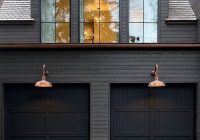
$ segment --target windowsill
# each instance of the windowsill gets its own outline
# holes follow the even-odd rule
[[[198,19],[197,21],[197,19],[192,19],[194,20],[188,19],[189,20],[185,19],[174,19],[166,18],[165,20],[166,24],[171,25],[193,25],[197,24]]]
[[[34,19],[32,18],[30,19],[0,19],[0,24],[33,24],[34,23]]]
[[[186,50],[195,49],[200,49],[200,44],[160,44],[35,44],[26,44],[21,43],[17,44],[0,44],[0,49],[3,49],[14,50],[12,49],[19,50],[25,49],[30,50],[64,50],[62,49],[71,50],[89,50],[87,49],[94,50],[100,50],[104,49],[109,50],[120,50],[139,49],[143,50],[154,49],[168,49],[179,50],[188,49]]]

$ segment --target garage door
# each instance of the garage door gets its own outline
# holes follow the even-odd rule
[[[88,140],[89,125],[89,86],[84,84],[74,85],[54,85],[54,88],[46,89],[36,88],[32,85],[25,85],[20,84],[16,85],[6,85],[5,88],[5,134],[6,140]]]
[[[148,88],[147,85],[142,85],[138,84],[132,85],[122,85],[116,84],[111,86],[111,139],[114,140],[194,140],[194,106],[195,86],[191,85],[169,85],[164,88]]]

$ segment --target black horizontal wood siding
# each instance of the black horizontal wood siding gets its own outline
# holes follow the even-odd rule
[[[0,43],[39,43],[40,41],[40,0],[31,0],[31,6],[32,18],[34,18],[34,23],[30,25],[26,25],[20,24],[21,25],[14,24],[8,25],[4,24],[0,24]]]
[[[169,14],[168,9],[169,4],[169,0],[159,0],[159,7],[158,24],[159,22],[158,29],[158,41],[161,43],[192,43],[197,42],[197,26],[195,25],[166,25],[165,20]],[[32,6],[32,16],[35,20],[35,22],[31,25],[4,25],[0,24],[0,43],[40,43],[40,0],[31,0]],[[128,27],[128,23],[129,19],[128,12],[129,5],[128,0],[120,0],[120,30],[119,39],[120,43],[128,43],[128,36],[129,32]],[[77,0],[71,0],[71,34],[71,43],[79,43],[79,1]],[[197,2],[193,5],[197,5],[200,1],[196,0]],[[199,13],[199,10],[197,9],[197,13]]]
[[[48,80],[54,83],[90,83],[90,140],[110,140],[110,83],[144,83],[144,86],[147,86],[148,82],[152,80],[152,78],[150,74],[156,63],[159,65],[160,71],[160,79],[167,83],[200,83],[200,51],[181,50],[177,51],[163,50],[114,50],[116,51],[108,50],[53,50],[34,50],[30,51],[26,50],[0,50],[0,97],[1,101],[0,108],[0,127],[0,139],[4,139],[4,125],[3,113],[4,109],[3,102],[3,83],[32,83],[34,87],[35,82],[41,79],[41,66],[46,63],[47,69],[50,73]],[[200,127],[199,122],[199,112],[198,110],[196,126],[197,124],[198,140],[200,139],[199,134]],[[199,105],[200,97],[198,93],[197,97],[198,103],[197,109],[199,110]],[[197,91],[199,94],[200,87],[200,85]]]
[[[160,42],[163,43],[172,43],[170,42],[176,43],[180,42],[185,43],[193,43],[197,41],[197,29],[196,25],[168,25],[165,23],[165,19],[168,17],[169,13],[169,0],[160,0],[160,17],[159,21],[160,25]]]

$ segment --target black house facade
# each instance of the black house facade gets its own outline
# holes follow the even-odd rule
[[[0,139],[5,140],[196,140],[200,139],[200,44],[200,0],[194,0],[0,0]],[[166,86],[161,88],[148,87],[148,83],[154,80],[151,74],[156,63],[159,67],[159,80],[165,82]],[[41,80],[43,63],[48,71],[47,80],[52,83],[52,87],[48,88],[34,87],[37,81]]]

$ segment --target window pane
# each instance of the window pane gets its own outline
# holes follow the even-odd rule
[[[147,43],[157,43],[157,23],[144,23],[144,42]]]
[[[69,43],[70,41],[70,32],[69,23],[56,23],[56,43]]]
[[[156,0],[144,0],[144,22],[157,22],[157,13],[158,11],[157,12],[158,8],[157,10],[158,6],[158,1]]]
[[[101,22],[119,22],[119,0],[100,0],[100,14]]]
[[[84,43],[84,23],[80,23],[80,30],[79,28],[80,32],[80,43]]]
[[[42,23],[42,25],[41,29],[42,29],[41,33],[42,43],[55,43],[55,24],[51,23]]]
[[[70,0],[56,0],[56,21],[63,22],[69,22],[70,16]]]
[[[143,23],[129,23],[129,43],[143,43]]]
[[[99,43],[99,23],[89,22],[85,22],[87,23],[81,23],[81,27],[82,25],[84,29],[83,36],[82,38],[81,36],[81,43]]]
[[[100,25],[100,43],[118,43],[119,29],[119,24],[117,23],[99,23]]]
[[[55,21],[54,16],[55,18],[55,4],[54,0],[41,0],[41,18],[42,22],[53,22]]]
[[[99,0],[84,0],[84,6],[83,4],[84,8],[83,6],[84,12],[84,16],[83,18],[85,19],[81,22],[97,22],[94,20],[99,18]],[[82,8],[81,6],[80,10]]]
[[[143,22],[143,0],[130,0],[129,7],[129,22]]]
[[[92,43],[100,43],[100,24],[102,23],[94,23],[94,42]]]

